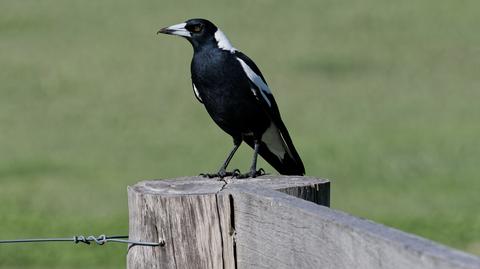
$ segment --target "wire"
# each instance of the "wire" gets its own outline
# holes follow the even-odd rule
[[[21,243],[31,243],[54,242],[72,242],[76,244],[81,243],[90,244],[92,241],[99,245],[103,245],[108,242],[125,243],[134,245],[145,246],[159,246],[163,247],[165,245],[165,241],[161,239],[159,243],[153,242],[143,242],[132,240],[128,240],[128,236],[112,236],[100,235],[97,237],[91,235],[87,237],[80,235],[81,236],[76,236],[68,238],[40,238],[26,239],[4,240],[0,240],[0,244]]]

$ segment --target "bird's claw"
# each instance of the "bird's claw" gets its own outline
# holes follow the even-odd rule
[[[199,176],[203,177],[212,178],[217,177],[217,174],[205,173],[200,173]]]
[[[215,173],[201,173],[199,176],[210,178],[219,178],[223,179],[225,177],[230,177],[235,178],[242,173],[239,171],[241,170],[237,169],[232,170],[234,171],[228,172],[224,170],[220,170],[219,172]]]
[[[247,173],[242,174],[238,174],[238,175],[234,177],[238,179],[250,178],[254,178],[258,176],[262,176],[266,174],[263,168],[258,169],[260,170],[256,170],[258,171],[253,170]]]
[[[231,178],[235,178],[242,173],[241,172],[239,169],[234,169],[231,173]]]

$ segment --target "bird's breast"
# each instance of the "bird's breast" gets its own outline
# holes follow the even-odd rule
[[[215,122],[223,129],[229,133],[251,133],[267,127],[270,122],[266,112],[262,109],[251,90],[251,85],[241,66],[233,54],[231,55],[211,55],[199,57],[194,57],[191,68],[192,76],[192,81],[196,87],[206,109]]]

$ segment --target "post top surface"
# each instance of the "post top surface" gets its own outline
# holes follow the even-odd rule
[[[227,186],[232,187],[240,185],[257,185],[261,187],[272,189],[281,189],[286,188],[329,184],[330,180],[311,177],[274,175],[268,175],[255,178],[239,179],[225,178],[222,180],[218,178],[213,178],[211,179],[199,176],[172,178],[174,179],[152,180],[145,180],[128,187],[134,191],[150,194],[167,195],[193,195],[215,193],[219,192]]]

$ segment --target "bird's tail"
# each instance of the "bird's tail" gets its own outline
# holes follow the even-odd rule
[[[302,161],[293,144],[288,132],[283,123],[277,124],[281,126],[278,126],[272,123],[271,125],[264,134],[259,149],[259,154],[264,159],[282,175],[305,175],[305,169]],[[253,148],[254,144],[253,138],[245,141]]]

